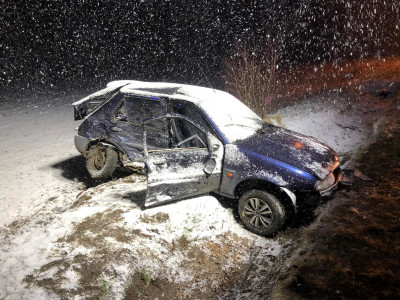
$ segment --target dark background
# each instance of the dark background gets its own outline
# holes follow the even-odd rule
[[[221,62],[235,53],[235,46],[246,40],[259,50],[268,45],[280,45],[278,68],[289,68],[294,65],[341,60],[400,55],[400,4],[398,0],[381,0],[349,1],[339,0],[317,1],[284,0],[254,1],[245,0],[159,1],[74,1],[58,0],[40,1],[0,1],[0,88],[5,89],[18,87],[22,89],[69,87],[94,87],[115,79],[129,79],[180,82],[223,88],[221,77]]]

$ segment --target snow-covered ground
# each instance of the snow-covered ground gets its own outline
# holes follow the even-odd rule
[[[228,204],[212,196],[204,196],[145,210],[139,209],[146,187],[144,176],[134,175],[99,185],[90,180],[86,172],[83,159],[73,145],[74,128],[80,124],[73,121],[72,103],[85,95],[79,94],[71,96],[24,99],[14,104],[15,99],[0,102],[0,137],[2,154],[0,160],[0,299],[83,298],[90,296],[121,299],[135,274],[150,274],[152,279],[161,278],[175,284],[182,284],[188,288],[182,291],[182,296],[197,290],[200,294],[211,287],[216,289],[227,280],[223,275],[245,271],[250,255],[256,267],[254,273],[259,269],[265,271],[290,243],[279,238],[268,239],[253,234],[244,229],[233,213],[233,208]],[[382,114],[386,107],[384,103],[368,97],[358,101],[341,94],[327,94],[313,96],[294,106],[280,110],[272,119],[279,120],[287,128],[315,137],[331,146],[342,156],[348,158],[370,139],[374,123]],[[264,284],[255,277],[251,280],[254,286]],[[239,295],[244,298],[250,296],[244,293]]]

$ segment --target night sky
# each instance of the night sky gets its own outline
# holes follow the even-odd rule
[[[311,4],[307,1],[272,0],[264,1],[233,0],[175,1],[70,1],[60,0],[40,1],[0,0],[0,72],[0,88],[47,86],[52,87],[74,86],[78,87],[102,85],[114,79],[130,79],[181,82],[223,88],[221,77],[221,62],[234,55],[237,44],[246,43],[255,48],[255,54],[269,44],[280,49],[278,65],[282,68],[288,68],[293,65],[370,57],[400,55],[400,4],[398,0],[376,0],[354,1],[335,0],[321,1]]]

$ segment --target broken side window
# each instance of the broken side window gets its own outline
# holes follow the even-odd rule
[[[214,130],[208,121],[198,107],[194,104],[188,101],[173,99],[169,99],[168,101],[167,108],[168,112],[173,113],[179,114],[187,117],[191,119],[192,121],[208,131],[214,133]]]
[[[172,131],[174,135],[174,140],[175,148],[206,148],[207,142],[206,134],[196,126],[190,122],[184,119],[180,118],[172,118],[171,121]]]
[[[148,146],[148,150],[179,149],[198,148],[207,148],[207,136],[205,132],[192,123],[182,118],[176,117],[167,117],[163,118],[150,120],[145,123],[145,129],[147,133],[146,140]],[[154,135],[154,131],[150,129],[154,127],[154,122],[162,123],[163,127],[162,134]]]
[[[145,123],[146,137],[146,141],[148,150],[159,150],[166,149],[170,148],[170,141],[168,129],[167,124],[167,120],[164,118],[158,119],[150,120]]]
[[[114,117],[116,121],[121,122],[125,122],[129,121],[127,119],[126,107],[125,100],[123,100],[117,109]]]
[[[146,119],[158,116],[163,114],[163,109],[161,101],[155,99],[147,98],[136,98],[130,97],[125,99],[126,103],[126,106],[128,117],[129,122],[135,125],[140,126],[143,120]],[[150,124],[153,130],[158,130],[163,131],[164,127],[162,120],[156,120]]]

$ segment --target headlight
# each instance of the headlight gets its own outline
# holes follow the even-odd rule
[[[326,189],[333,185],[335,182],[335,177],[333,173],[330,173],[325,179],[318,183],[317,187],[316,185],[316,190],[319,191],[325,190]]]

